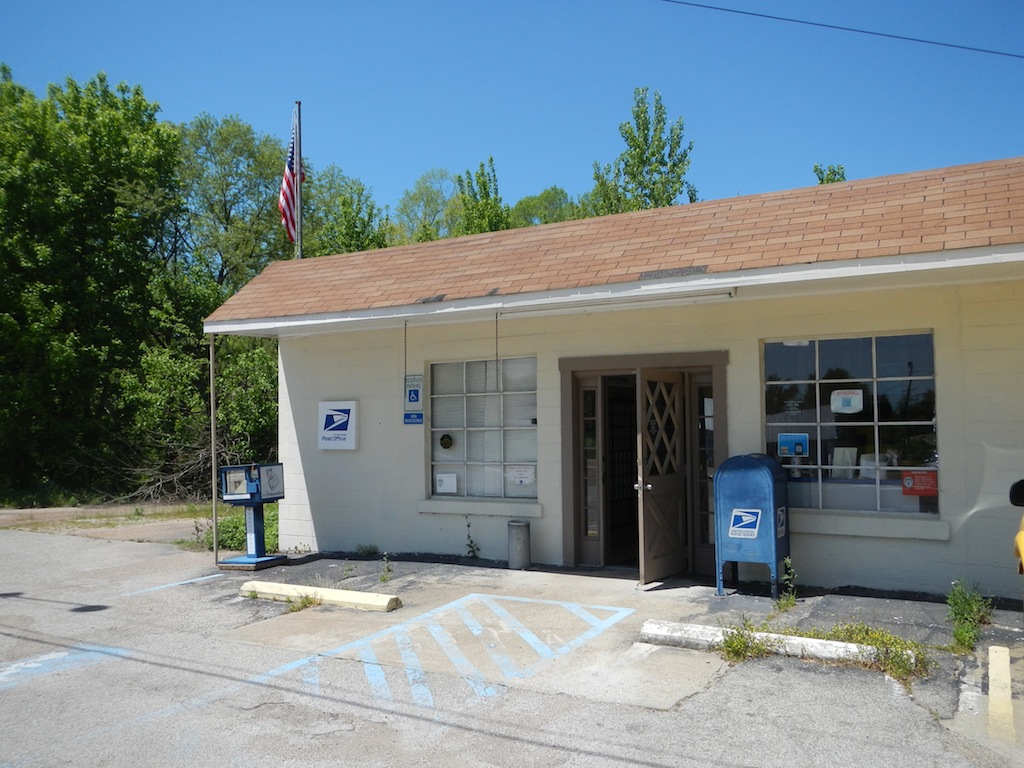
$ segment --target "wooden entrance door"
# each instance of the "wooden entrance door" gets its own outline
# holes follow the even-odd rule
[[[686,487],[686,471],[685,460],[686,432],[683,422],[684,377],[680,372],[642,368],[638,373],[637,401],[638,409],[637,437],[638,447],[638,513],[640,533],[640,584],[646,584],[689,570],[689,546],[685,511]]]

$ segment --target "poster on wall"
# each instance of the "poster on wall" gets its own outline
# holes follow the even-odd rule
[[[318,412],[318,425],[319,429],[318,448],[322,450],[355,450],[358,446],[358,401],[327,401],[319,403]]]

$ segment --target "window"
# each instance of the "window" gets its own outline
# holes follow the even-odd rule
[[[431,364],[431,463],[433,496],[438,497],[537,498],[537,379],[535,358],[508,359]]]
[[[765,434],[766,452],[780,461],[789,475],[788,495],[791,508],[896,512],[938,512],[938,475],[933,344],[932,333],[913,334],[854,338],[769,342],[764,345]]]

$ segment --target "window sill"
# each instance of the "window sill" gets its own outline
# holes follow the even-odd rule
[[[464,498],[442,499],[432,498],[418,501],[416,509],[421,514],[486,515],[513,518],[542,518],[542,505],[533,500],[494,500],[471,498]]]
[[[946,541],[950,539],[950,524],[931,515],[919,513],[894,514],[857,512],[841,512],[824,510],[790,509],[791,533],[923,540]]]

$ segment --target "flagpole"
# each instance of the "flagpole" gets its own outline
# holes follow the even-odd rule
[[[295,120],[295,185],[296,189],[295,200],[295,226],[296,232],[295,255],[296,259],[302,259],[302,184],[304,173],[302,163],[301,140],[301,101],[296,101]]]

